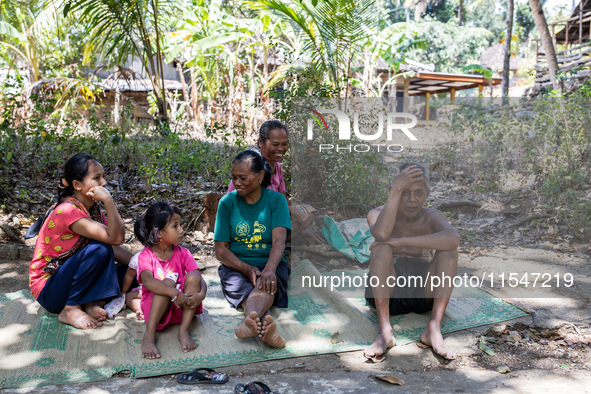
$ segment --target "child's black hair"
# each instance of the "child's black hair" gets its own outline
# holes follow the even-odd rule
[[[250,161],[250,170],[257,175],[260,171],[264,171],[264,177],[261,186],[266,188],[271,182],[271,169],[270,165],[266,159],[258,152],[254,150],[246,150],[241,152],[233,159],[232,164],[233,165],[239,162],[246,160]]]
[[[150,206],[145,213],[140,216],[136,221],[134,225],[134,232],[137,239],[144,245],[152,246],[158,243],[158,239],[159,231],[165,228],[166,226],[171,220],[174,214],[181,216],[180,210],[175,206],[165,201],[159,201]]]
[[[89,165],[90,161],[98,162],[94,157],[86,153],[78,153],[70,158],[66,163],[64,168],[64,172],[60,180],[58,191],[58,204],[65,197],[73,195],[74,190],[73,185],[73,181],[76,180],[82,182],[84,178],[88,173]]]

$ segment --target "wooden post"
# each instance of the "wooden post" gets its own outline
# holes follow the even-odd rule
[[[430,94],[428,91],[426,94],[426,121],[430,120],[430,111],[429,102]]]
[[[482,97],[483,93],[483,86],[481,83],[479,86],[478,84],[479,93],[479,97]]]
[[[451,89],[450,93],[451,99],[451,104],[454,105],[455,103],[455,89]]]
[[[567,20],[566,24],[566,28],[565,28],[566,33],[565,46],[565,51],[568,47],[569,39],[569,24]]]
[[[555,51],[556,51],[557,45],[555,33],[555,30],[556,24],[552,24],[552,39]],[[549,54],[546,54],[546,58],[548,58]]]
[[[403,99],[403,112],[408,112],[409,94],[409,89],[411,80],[410,76],[409,78],[404,78],[404,82]]]
[[[583,14],[582,5],[581,8],[579,16],[579,45],[583,44],[582,43],[582,30],[583,32],[582,18]]]

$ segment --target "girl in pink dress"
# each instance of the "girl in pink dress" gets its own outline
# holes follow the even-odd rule
[[[189,327],[194,315],[202,313],[201,303],[205,297],[207,287],[199,272],[197,264],[189,251],[181,246],[183,231],[181,224],[181,214],[178,208],[166,202],[157,202],[148,208],[145,214],[141,216],[135,232],[136,236],[146,247],[139,255],[137,273],[139,282],[142,286],[141,307],[147,326],[142,342],[142,357],[152,359],[162,357],[156,345],[156,331],[172,324],[180,324],[178,336],[183,352],[193,351],[198,346],[190,336]]]

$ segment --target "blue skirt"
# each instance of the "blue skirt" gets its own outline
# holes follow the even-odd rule
[[[89,244],[75,253],[63,263],[47,281],[37,300],[41,306],[51,313],[60,313],[67,306],[80,305],[91,302],[105,300],[119,295],[120,291],[112,246],[94,240]]]
[[[223,293],[228,302],[235,308],[238,308],[242,302],[246,299],[254,288],[249,278],[240,272],[236,271],[221,264],[219,267],[218,272],[220,279]],[[277,279],[277,290],[273,304],[280,308],[286,308],[288,305],[288,296],[287,291],[290,272],[290,268],[286,261],[282,259],[277,267],[275,274]],[[262,272],[266,264],[257,267]]]

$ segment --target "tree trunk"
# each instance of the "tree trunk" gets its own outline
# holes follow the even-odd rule
[[[556,53],[544,14],[540,0],[528,0],[536,26],[539,32],[545,54],[548,64],[550,76],[552,82],[555,90],[559,89],[558,83],[555,78],[557,74],[558,68]]]
[[[458,16],[458,26],[461,26],[463,22],[463,5],[464,1],[462,0],[459,1]]]
[[[415,21],[420,21],[421,19],[422,13],[426,11],[428,3],[428,1],[426,0],[419,0],[419,1],[415,3]]]
[[[508,0],[507,17],[506,21],[507,25],[506,35],[505,33],[504,59],[502,81],[502,96],[507,98],[509,90],[509,82],[511,49],[512,35],[512,31],[514,8],[514,0]]]
[[[193,68],[191,68],[190,73],[191,83],[190,81],[191,87],[191,102],[193,111],[193,115],[192,118],[196,121],[200,119],[199,108],[199,96],[195,79],[195,76]]]
[[[185,103],[185,109],[184,109],[188,115],[188,116],[191,120],[193,118],[193,114],[190,108],[189,109],[190,100],[189,96],[188,96],[185,84],[185,79],[181,63],[177,61],[176,67],[182,87],[183,99]]]
[[[120,99],[119,78],[119,73],[117,70],[114,75],[114,80],[116,84],[114,102],[113,118],[113,122],[114,126],[118,126],[120,119]]]

